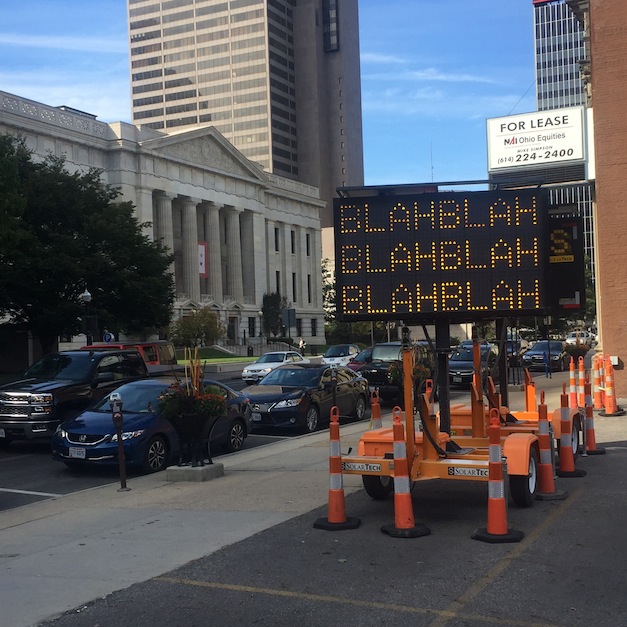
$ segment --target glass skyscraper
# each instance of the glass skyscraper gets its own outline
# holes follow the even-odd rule
[[[332,227],[332,202],[337,186],[363,185],[363,148],[361,126],[361,97],[357,0],[128,0],[133,123],[172,133],[207,125],[213,126],[243,154],[269,172],[317,187],[328,206],[321,214],[322,227]]]

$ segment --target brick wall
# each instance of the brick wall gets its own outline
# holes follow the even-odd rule
[[[623,362],[627,363],[627,0],[591,0],[590,5],[590,24],[592,99],[594,115],[594,139],[596,159],[596,207],[597,277],[599,284],[599,316],[603,353],[619,356],[621,366],[615,372],[616,396],[627,399],[627,372]]]

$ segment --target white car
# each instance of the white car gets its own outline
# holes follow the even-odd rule
[[[356,344],[339,344],[328,347],[321,360],[323,363],[328,365],[347,366],[351,359],[359,353],[361,349]]]
[[[266,353],[261,356],[254,362],[243,369],[242,374],[242,379],[248,383],[256,383],[266,376],[270,372],[281,365],[290,364],[309,363],[309,360],[296,351],[276,351]]]
[[[594,341],[594,337],[588,331],[584,330],[577,330],[569,333],[565,340],[566,344],[570,345],[585,344],[589,346],[593,346],[595,342]]]

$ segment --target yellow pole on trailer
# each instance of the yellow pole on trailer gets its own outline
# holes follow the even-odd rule
[[[410,332],[409,328],[405,326],[402,330],[402,348],[403,370],[403,393],[405,412],[406,455],[410,469],[413,464],[415,456],[415,437],[414,414],[413,373],[414,362],[413,357],[413,349],[410,337]]]

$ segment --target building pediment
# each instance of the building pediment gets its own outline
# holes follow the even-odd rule
[[[262,170],[237,151],[213,126],[191,130],[147,140],[140,142],[141,148],[148,151],[188,162],[190,164],[234,175],[265,181]]]

